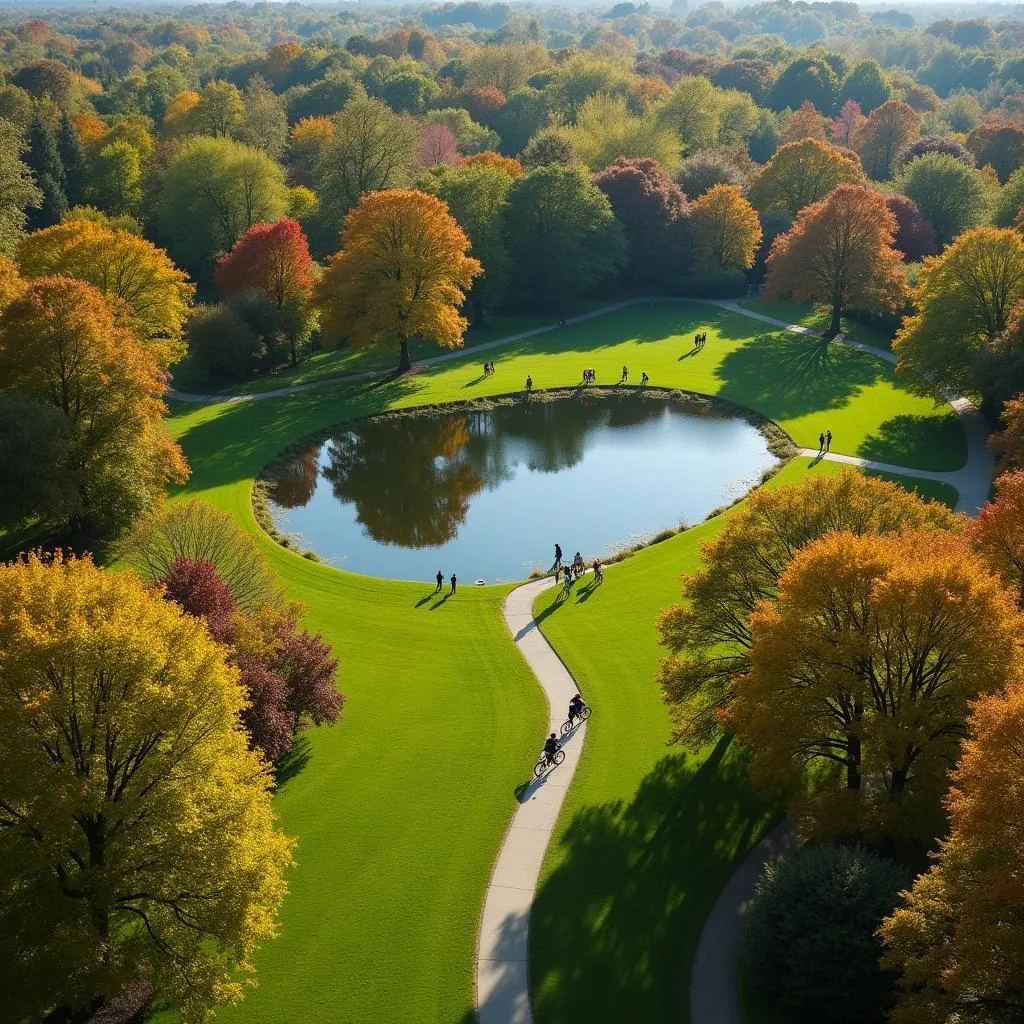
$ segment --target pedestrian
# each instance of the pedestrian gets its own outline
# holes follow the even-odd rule
[[[641,381],[641,387],[646,386],[649,381],[649,377],[646,372],[642,372]]]
[[[625,364],[622,369],[622,375],[619,383],[624,383],[628,381],[628,368]]]
[[[455,594],[456,590],[457,582],[457,578],[454,572],[450,579],[450,583],[451,587],[450,594]]]
[[[825,435],[823,432],[819,434],[819,454],[823,452],[825,447]]]
[[[435,594],[441,592],[443,588],[444,578],[443,571],[439,570],[436,576],[436,587],[434,592]]]
[[[694,348],[695,350],[699,349],[700,342],[700,338],[699,334],[694,334]]]
[[[528,375],[525,382],[525,389],[528,393],[532,391],[533,382],[532,380],[532,376]]]
[[[555,545],[555,560],[554,564],[556,569],[561,567],[563,555],[560,545],[557,542]]]
[[[827,430],[825,436],[825,450],[830,452],[830,448],[832,440],[832,434],[831,430]]]

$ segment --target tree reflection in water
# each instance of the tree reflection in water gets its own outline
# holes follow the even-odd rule
[[[282,468],[271,485],[270,498],[281,507],[292,508],[308,503],[316,489],[318,462],[337,499],[354,505],[358,521],[377,542],[413,548],[440,546],[453,539],[466,518],[473,495],[513,478],[517,466],[526,465],[531,471],[549,474],[576,466],[584,457],[586,434],[597,429],[633,426],[663,416],[667,403],[657,400],[642,402],[632,397],[621,400],[534,402],[479,411],[426,416],[407,415],[359,423],[330,437],[325,450],[311,449]]]

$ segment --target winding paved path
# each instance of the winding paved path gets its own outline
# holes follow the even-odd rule
[[[519,795],[519,804],[500,851],[487,890],[478,936],[475,991],[479,1024],[532,1024],[527,970],[527,939],[530,910],[547,846],[580,757],[587,727],[584,722],[564,742],[566,760],[539,780],[532,780]],[[536,595],[555,585],[551,576],[515,588],[506,599],[502,613],[514,640],[548,698],[551,731],[558,732],[565,719],[568,703],[579,687],[540,631],[531,611]]]

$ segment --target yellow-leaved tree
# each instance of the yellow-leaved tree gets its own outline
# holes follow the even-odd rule
[[[751,773],[757,782],[790,793],[796,809],[806,812],[805,831],[814,836],[907,837],[927,841],[942,828],[941,803],[947,772],[959,755],[971,701],[981,693],[999,691],[1014,674],[1019,662],[1018,637],[1023,622],[1011,593],[969,548],[964,536],[928,530],[876,536],[834,531],[800,551],[781,575],[777,599],[758,603],[749,617],[751,670],[738,684],[723,721],[752,752]]]
[[[181,334],[195,288],[185,273],[176,267],[166,252],[143,238],[125,230],[114,230],[90,220],[74,219],[27,235],[19,243],[18,258],[22,273],[27,278],[61,276],[86,281],[107,296],[122,300],[130,311],[129,320],[134,331],[156,355],[163,371],[185,354]]]
[[[325,344],[333,346],[347,340],[355,348],[398,347],[400,354],[399,373],[410,369],[409,341],[419,337],[447,348],[459,347],[469,322],[458,313],[475,278],[484,271],[480,263],[466,254],[471,243],[442,200],[418,191],[386,190],[365,195],[346,220],[341,251],[331,258],[329,266],[314,291],[314,302],[321,308],[321,323]]]
[[[6,968],[0,999],[3,1020],[73,1019],[72,1014],[100,1008],[129,984],[146,983],[186,1021],[200,1021],[212,1005],[238,1000],[253,972],[251,953],[274,934],[293,843],[275,828],[267,767],[249,748],[238,719],[246,699],[237,674],[202,622],[146,590],[133,573],[103,571],[87,560],[32,557],[0,567],[0,849],[0,955]]]

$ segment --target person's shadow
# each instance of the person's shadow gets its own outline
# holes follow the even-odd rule
[[[443,605],[452,595],[451,590],[443,595],[440,599],[430,606],[430,610],[435,610]]]
[[[475,386],[479,384],[484,380],[486,375],[482,374],[472,380],[467,382],[462,385],[463,389],[469,388]]]

